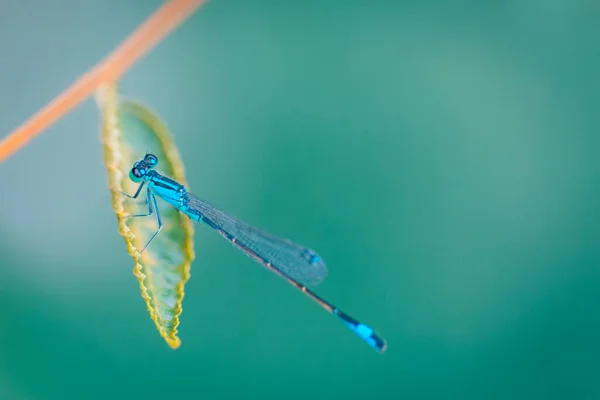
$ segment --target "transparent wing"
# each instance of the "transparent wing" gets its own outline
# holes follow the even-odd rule
[[[324,280],[328,273],[326,265],[317,253],[310,249],[286,239],[280,238],[263,231],[221,211],[211,204],[187,192],[184,197],[189,208],[202,214],[202,220],[210,226],[225,233],[224,237],[232,243],[243,245],[237,247],[249,256],[262,264],[270,263],[279,270],[292,278],[305,285],[315,285]]]

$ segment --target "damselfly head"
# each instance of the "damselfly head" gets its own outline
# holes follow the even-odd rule
[[[158,159],[155,155],[151,154],[146,154],[144,158],[134,164],[129,174],[130,179],[134,182],[140,182],[148,172],[150,170],[154,168],[158,163]]]

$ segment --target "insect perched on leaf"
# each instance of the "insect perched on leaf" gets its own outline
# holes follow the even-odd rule
[[[118,215],[120,232],[128,243],[128,250],[137,263],[134,272],[138,279],[150,313],[160,332],[170,346],[176,348],[181,343],[176,336],[183,295],[183,286],[189,277],[189,267],[194,256],[192,248],[193,222],[201,222],[215,231],[234,246],[264,267],[283,278],[340,320],[371,347],[382,353],[386,350],[386,342],[369,327],[356,320],[319,296],[307,287],[321,282],[327,275],[327,265],[315,251],[286,239],[280,238],[243,222],[190,193],[185,182],[182,161],[166,128],[151,112],[136,103],[119,101],[115,87],[105,87],[98,94],[98,101],[103,109],[103,122],[102,139],[105,145],[105,158],[109,172],[109,183],[113,198],[113,208]],[[140,149],[149,147],[160,151],[147,152],[141,159],[131,159]],[[160,164],[161,174],[155,169]],[[139,206],[146,207],[141,213]],[[123,163],[130,161],[128,167]]]
[[[286,239],[279,238],[247,224],[188,192],[186,186],[154,170],[159,162],[157,156],[147,153],[144,158],[134,163],[129,173],[130,180],[140,185],[133,195],[122,193],[133,200],[145,194],[148,213],[125,216],[129,218],[154,218],[156,222],[156,230],[151,236],[141,252],[152,249],[155,239],[160,236],[163,225],[161,214],[158,204],[157,197],[168,203],[195,222],[201,222],[213,229],[237,248],[266,268],[283,278],[300,290],[328,311],[336,316],[369,345],[379,352],[384,352],[387,344],[369,327],[357,321],[307,288],[305,284],[317,284],[327,276],[327,267],[321,257],[312,250]]]

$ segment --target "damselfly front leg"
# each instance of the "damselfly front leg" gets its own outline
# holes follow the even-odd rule
[[[130,195],[121,191],[119,193],[131,199],[136,199],[139,195],[146,182],[144,180],[139,186],[137,190],[133,196]]]
[[[132,218],[147,217],[152,215],[156,212],[156,216],[158,227],[157,229],[140,252],[141,255],[143,252],[162,229],[163,225],[156,199],[149,186],[146,190],[146,202],[148,205],[148,213],[142,214],[137,214],[123,215],[123,218]],[[135,195],[134,196],[130,196],[124,193],[123,194],[128,197],[133,199],[137,198],[144,184],[144,181],[139,187]]]

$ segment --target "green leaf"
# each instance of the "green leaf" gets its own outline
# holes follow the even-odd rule
[[[104,159],[108,174],[108,185],[112,195],[112,206],[117,216],[119,232],[126,241],[128,253],[135,259],[134,274],[140,283],[141,293],[147,305],[151,317],[161,335],[172,348],[178,348],[181,342],[177,335],[185,284],[190,276],[190,265],[194,258],[193,241],[193,223],[170,204],[158,201],[158,206],[163,222],[163,229],[140,256],[139,252],[157,228],[157,221],[154,216],[124,219],[123,215],[147,212],[148,208],[143,195],[133,201],[118,192],[134,194],[138,185],[129,180],[129,172],[134,162],[140,160],[148,152],[156,155],[160,161],[159,168],[160,172],[187,186],[182,159],[165,124],[150,110],[142,104],[129,100],[121,100],[115,85],[105,85],[98,90],[96,96],[102,118],[101,139],[104,150]]]

